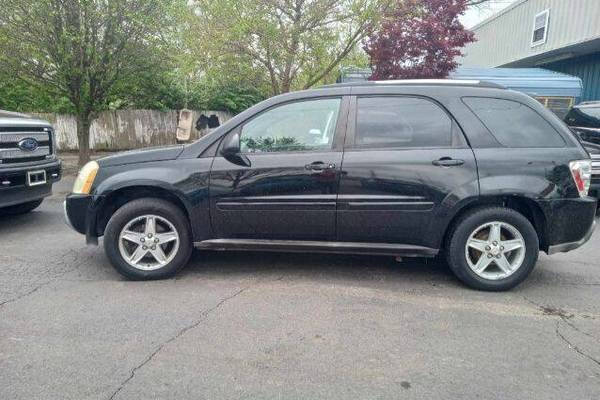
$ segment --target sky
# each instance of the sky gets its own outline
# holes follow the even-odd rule
[[[462,22],[465,27],[470,28],[494,14],[507,7],[513,3],[518,0],[492,0],[484,5],[470,8],[461,19]]]

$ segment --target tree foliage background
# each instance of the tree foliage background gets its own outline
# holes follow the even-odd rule
[[[82,163],[86,158],[90,124],[101,110],[127,108],[152,109],[220,109],[237,113],[272,95],[334,82],[343,66],[373,67],[376,78],[421,77],[441,77],[455,67],[454,57],[472,37],[458,22],[458,16],[469,6],[482,4],[489,0],[0,0],[0,108],[18,111],[73,113],[77,116]]]
[[[456,58],[462,54],[461,49],[465,44],[474,41],[474,34],[464,28],[459,19],[466,9],[468,4],[466,0],[405,0],[395,4],[386,12],[381,24],[373,29],[363,47],[370,58],[373,72],[372,80],[424,78],[444,78],[458,66]]]

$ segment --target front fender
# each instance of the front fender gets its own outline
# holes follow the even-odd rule
[[[211,159],[184,159],[182,160],[175,160],[100,168],[92,193],[94,198],[92,207],[99,212],[116,192],[131,189],[142,188],[146,190],[155,188],[158,193],[167,193],[177,198],[185,208],[190,219],[194,240],[210,236],[210,226],[208,192],[209,175]]]

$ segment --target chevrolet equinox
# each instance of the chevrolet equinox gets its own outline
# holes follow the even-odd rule
[[[510,289],[524,280],[536,265],[539,249],[549,254],[570,251],[587,242],[595,226],[596,199],[588,196],[592,164],[588,153],[561,120],[531,97],[492,84],[478,81],[417,80],[356,83],[327,86],[273,97],[243,112],[195,143],[127,152],[88,163],[80,172],[64,206],[68,223],[94,244],[101,235],[107,257],[120,273],[131,279],[156,279],[170,277],[186,264],[193,249],[354,253],[403,257],[433,257],[444,255],[453,273],[466,284],[477,289],[497,291]]]

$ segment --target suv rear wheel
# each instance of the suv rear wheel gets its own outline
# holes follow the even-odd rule
[[[105,231],[104,244],[105,251],[113,266],[123,275],[131,279],[142,280],[167,278],[173,275],[188,262],[192,249],[192,244],[189,226],[187,219],[181,210],[170,202],[160,199],[146,198],[132,201],[126,204],[115,212],[108,223]]]
[[[531,223],[521,214],[511,209],[499,207],[491,207],[478,210],[461,218],[456,224],[450,235],[447,250],[447,260],[451,269],[458,278],[469,286],[479,290],[498,291],[511,289],[523,281],[533,269],[537,261],[539,250],[539,243],[537,234]]]

